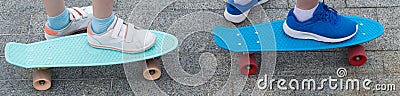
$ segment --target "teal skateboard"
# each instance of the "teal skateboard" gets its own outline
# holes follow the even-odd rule
[[[384,29],[380,23],[369,19],[360,17],[352,16],[348,16],[346,17],[358,23],[358,30],[356,35],[352,38],[346,41],[338,43],[328,43],[320,42],[312,40],[304,40],[292,38],[286,35],[283,31],[282,25],[283,27],[284,20],[281,20],[252,25],[238,28],[227,28],[218,26],[214,28],[214,38],[216,45],[224,49],[229,50],[235,52],[249,52],[272,51],[301,51],[320,50],[336,48],[348,47],[349,59],[349,63],[354,66],[359,66],[365,63],[367,59],[364,48],[361,44],[375,39],[383,34]],[[239,57],[240,70],[243,74],[247,75],[251,75],[256,73],[258,69],[255,58],[252,54],[246,54]]]
[[[153,47],[148,50],[144,52],[132,54],[111,50],[94,48],[88,44],[86,40],[87,34],[85,33],[63,37],[44,41],[37,42],[29,44],[24,44],[12,42],[6,44],[5,53],[5,57],[7,61],[11,64],[21,67],[26,68],[38,68],[39,70],[35,71],[33,81],[33,85],[35,89],[40,90],[47,90],[51,85],[50,74],[44,70],[48,68],[59,67],[73,67],[94,66],[98,66],[118,64],[147,60],[147,67],[144,71],[144,75],[145,79],[152,80],[158,79],[161,74],[160,68],[159,70],[160,64],[156,60],[152,60],[152,58],[158,57],[169,52],[173,50],[177,47],[178,43],[177,38],[172,35],[162,32],[151,30],[157,37],[156,42]]]

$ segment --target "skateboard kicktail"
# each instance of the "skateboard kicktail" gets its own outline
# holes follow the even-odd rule
[[[256,74],[258,68],[256,63],[255,55],[251,52],[260,52],[264,51],[271,52],[298,51],[302,51],[321,50],[348,47],[348,59],[350,64],[354,66],[361,66],[366,62],[367,58],[364,47],[360,44],[373,40],[377,38],[383,34],[384,30],[383,26],[379,22],[369,19],[361,17],[353,16],[345,16],[348,18],[358,23],[358,29],[356,35],[350,39],[342,42],[336,43],[328,43],[305,39],[296,39],[289,36],[285,34],[282,27],[285,20],[280,20],[258,24],[237,28],[227,28],[219,26],[214,28],[214,38],[216,45],[224,49],[229,50],[233,52],[244,52],[239,58],[240,69],[241,73],[247,75],[251,75]]]
[[[138,53],[123,53],[119,51],[104,49],[95,48],[89,45],[86,40],[87,36],[87,33],[78,34],[59,38],[26,44],[11,42],[6,44],[5,53],[5,57],[7,61],[11,64],[24,68],[36,68],[33,78],[33,85],[35,89],[40,90],[46,90],[50,88],[51,84],[51,78],[50,73],[46,71],[47,68],[62,67],[74,67],[95,66],[99,66],[120,64],[133,62],[146,60],[147,67],[143,71],[143,75],[145,79],[150,80],[154,80],[158,79],[161,75],[160,64],[155,58],[163,55],[177,48],[178,42],[176,37],[167,33],[151,30],[157,37],[156,42],[153,47],[149,49],[144,52]]]

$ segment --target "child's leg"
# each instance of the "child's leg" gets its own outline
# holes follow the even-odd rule
[[[318,0],[297,0],[296,5],[296,7],[301,9],[304,10],[309,10],[313,8],[318,5]]]
[[[94,13],[93,13],[96,18],[98,18],[103,19],[108,17],[112,15],[114,0],[92,0],[93,5],[93,9]]]
[[[305,21],[311,18],[312,18],[314,12],[318,5],[319,0],[297,0],[296,5],[294,11],[295,16],[296,16],[299,21]]]
[[[93,12],[94,18],[92,18],[92,24],[91,22],[92,31],[97,34],[100,34],[107,31],[107,28],[113,23],[115,16],[113,14],[113,8],[114,0],[92,0],[93,4]]]
[[[48,16],[53,17],[58,15],[62,13],[65,9],[65,4],[63,0],[43,0],[43,3]]]
[[[48,16],[49,23],[48,24],[49,27],[55,30],[59,30],[63,28],[70,22],[69,18],[69,14],[68,10],[65,9],[65,4],[63,0],[43,0],[43,3]]]

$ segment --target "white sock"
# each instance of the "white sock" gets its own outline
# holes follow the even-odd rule
[[[241,5],[245,5],[251,2],[253,0],[234,0],[234,3]]]
[[[305,10],[301,9],[296,6],[295,7],[293,12],[298,20],[301,22],[303,22],[312,18],[313,16],[314,11],[315,11],[319,4],[316,4],[318,5],[313,8],[309,10]]]

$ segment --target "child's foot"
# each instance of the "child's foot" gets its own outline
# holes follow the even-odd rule
[[[245,20],[251,8],[257,5],[267,2],[269,0],[228,0],[228,2],[225,10],[224,15],[227,20],[232,22],[235,23],[239,23]]]
[[[45,38],[47,39],[51,39],[60,37],[72,34],[81,30],[85,30],[88,25],[90,22],[93,15],[92,5],[87,7],[83,7],[79,8],[73,7],[75,8],[66,8],[66,10],[58,16],[54,17],[49,17],[49,19],[44,26]]]
[[[107,29],[105,32],[94,32],[93,24],[88,26],[93,26],[87,28],[88,34],[89,34],[87,40],[90,45],[97,48],[101,48],[115,50],[130,53],[135,53],[142,52],[146,50],[151,48],[154,44],[156,39],[156,36],[152,33],[147,30],[140,29],[132,24],[128,23],[124,23],[124,21],[123,20],[119,18],[115,18],[111,24]]]
[[[300,39],[312,39],[318,41],[335,43],[336,42],[341,42],[347,40],[351,38],[356,34],[358,27],[357,23],[349,19],[338,14],[337,11],[321,2],[314,8],[314,12],[309,13],[312,14],[309,18],[306,17],[308,16],[301,13],[297,13],[293,11],[299,9],[294,9],[294,8],[289,11],[289,13],[287,19],[283,25],[284,32],[289,36]],[[303,14],[301,15],[296,15],[298,14]],[[304,10],[302,11],[306,11],[308,10]],[[306,19],[303,18],[305,17]]]

